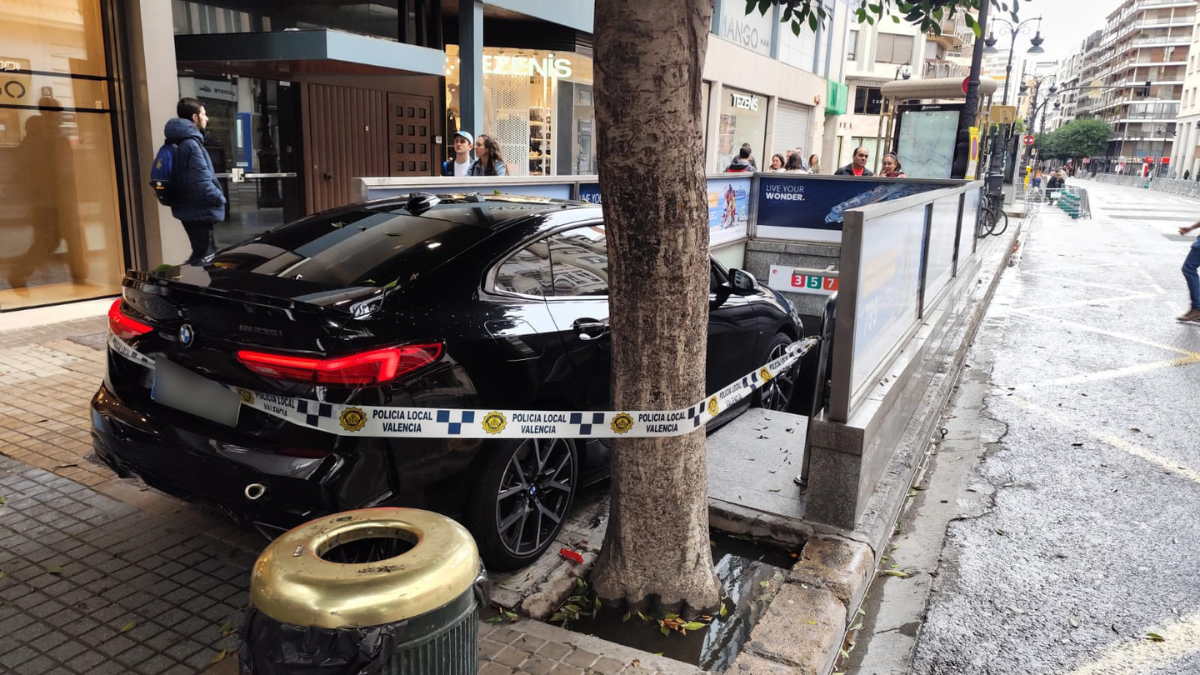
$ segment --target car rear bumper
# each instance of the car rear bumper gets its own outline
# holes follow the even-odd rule
[[[364,448],[357,452],[315,451],[293,456],[238,444],[235,438],[214,432],[213,424],[197,419],[182,424],[176,415],[162,415],[152,406],[129,407],[106,386],[102,385],[91,401],[93,447],[99,457],[120,475],[136,475],[153,487],[183,499],[214,504],[238,520],[267,532],[291,527],[328,512],[379,504],[395,498],[383,452]],[[262,495],[255,500],[249,497],[260,490],[255,486],[262,486]]]

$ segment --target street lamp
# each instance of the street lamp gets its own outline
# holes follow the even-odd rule
[[[1035,36],[1031,39],[1031,46],[1026,53],[1035,55],[1046,53],[1042,46],[1044,39],[1040,34],[1040,24],[1042,17],[1028,19],[1018,24],[1014,24],[1008,20],[997,17],[993,19],[1008,29],[1010,40],[1009,56],[1007,61],[1005,82],[1002,105],[1007,105],[1009,84],[1011,77],[1012,64],[1017,37],[1029,29],[1031,24],[1036,21],[1038,26],[1035,32]],[[998,41],[994,33],[990,32],[985,42],[986,46],[985,53],[994,54],[1000,52],[995,47]]]

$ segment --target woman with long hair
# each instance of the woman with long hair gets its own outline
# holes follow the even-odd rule
[[[473,176],[498,176],[507,174],[507,170],[498,145],[494,138],[486,134],[480,134],[475,140],[475,149],[477,158],[470,168],[468,175]]]
[[[883,177],[900,178],[907,178],[903,172],[902,167],[897,155],[889,152],[883,156],[880,175]]]
[[[804,166],[802,155],[799,153],[793,153],[788,159],[786,165],[786,172],[791,173],[797,173],[806,174],[810,172]]]
[[[808,159],[808,169],[810,173],[816,174],[820,172],[819,156],[816,154],[811,154]]]
[[[768,172],[782,172],[785,170],[786,160],[782,154],[778,153],[772,155],[770,167],[768,168]]]

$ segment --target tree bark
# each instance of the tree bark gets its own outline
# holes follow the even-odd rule
[[[709,283],[708,212],[701,119],[701,80],[712,10],[711,0],[597,0],[595,7],[595,85],[597,105],[599,170],[610,262],[610,317],[613,351],[613,388],[616,410],[671,410],[685,408],[704,398]],[[703,430],[675,438],[618,438],[614,444],[611,520],[592,580],[599,597],[612,601],[698,610],[717,606],[720,593],[709,544],[705,435]]]

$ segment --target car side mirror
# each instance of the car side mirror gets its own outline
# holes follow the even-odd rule
[[[731,269],[729,273],[730,277],[731,285],[735,292],[741,294],[749,294],[758,290],[758,283],[754,276],[748,272],[738,269]]]

